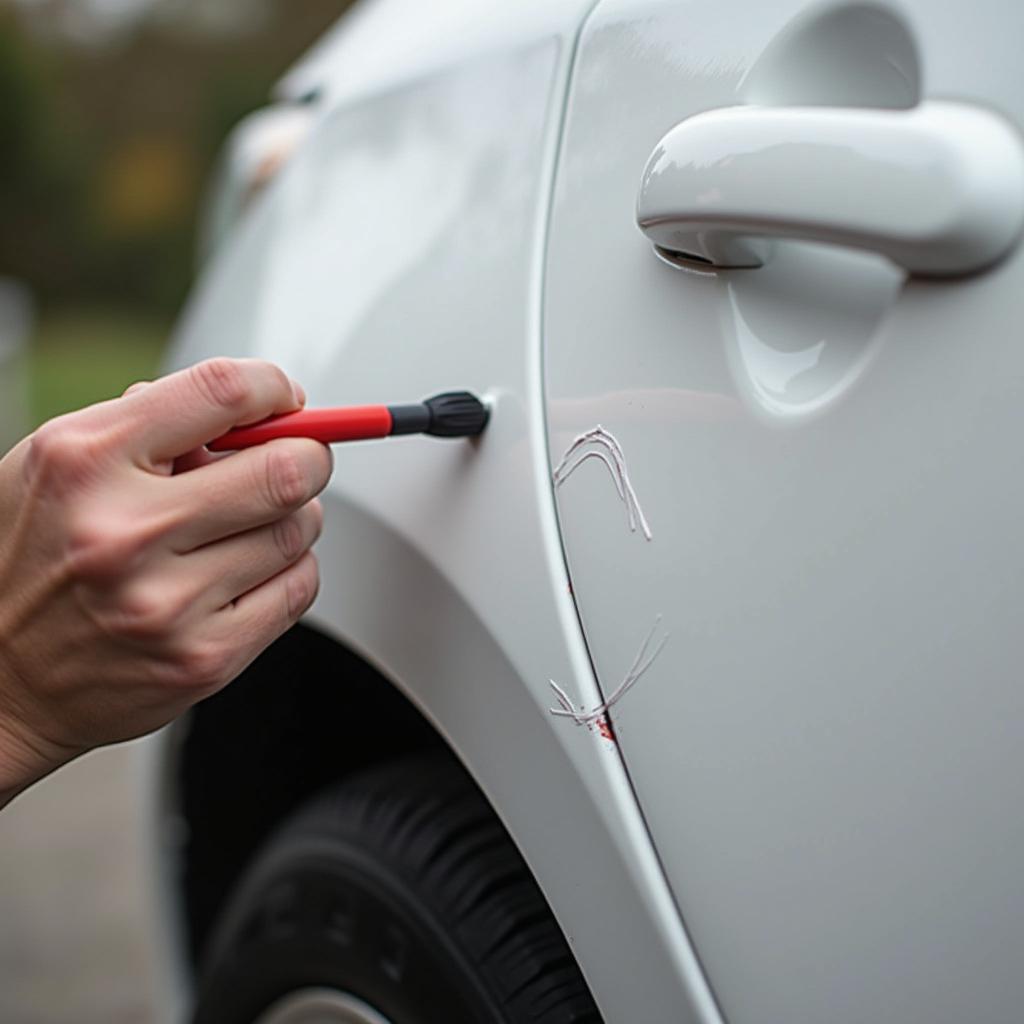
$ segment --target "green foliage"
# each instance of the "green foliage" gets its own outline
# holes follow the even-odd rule
[[[3,139],[5,159],[0,163],[0,202],[8,203],[11,192],[30,180],[39,163],[36,126],[42,120],[41,111],[44,88],[38,68],[31,61],[28,53],[19,45],[13,19],[9,14],[0,18],[0,139]]]
[[[69,311],[44,317],[40,323],[29,356],[30,411],[34,426],[62,413],[119,395],[128,385],[138,380],[150,379],[159,371],[159,363],[169,330],[169,320],[114,309]]]
[[[74,130],[64,130],[55,102],[59,87],[55,66],[45,53],[25,46],[14,19],[9,15],[0,17],[0,137],[3,156],[0,165],[0,272],[59,286],[73,276],[73,248],[83,233],[79,212],[83,200]]]
[[[156,8],[127,35],[97,48],[52,31],[39,31],[47,7],[32,5],[3,7],[0,0],[0,257],[0,273],[27,280],[43,309],[88,306],[125,306],[169,315],[180,306],[194,271],[196,220],[203,188],[224,136],[243,115],[267,102],[272,83],[347,6],[347,0],[270,0],[269,19],[260,30],[247,31],[245,18],[234,35],[185,30]],[[138,166],[152,178],[136,190],[134,206],[125,199]],[[165,154],[165,166],[154,166],[152,153]],[[146,207],[137,200],[148,191],[153,201]]]

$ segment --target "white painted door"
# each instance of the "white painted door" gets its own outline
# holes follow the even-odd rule
[[[578,436],[600,425],[618,441],[652,540],[631,525],[611,472],[615,454],[599,441],[582,442],[559,476],[556,502],[579,613],[605,698],[623,682],[646,637],[668,638],[648,669],[592,727],[594,742],[620,748],[681,911],[725,1017],[732,1024],[821,1024],[1016,1021],[1024,1004],[1024,828],[1020,792],[1024,762],[1023,479],[1018,445],[1024,429],[1024,255],[1014,247],[1013,185],[960,204],[961,172],[982,148],[952,115],[937,139],[876,141],[875,127],[900,110],[947,102],[1007,124],[1011,148],[978,167],[1011,170],[1014,134],[1024,122],[1024,6],[1012,2],[836,4],[778,0],[601,0],[583,30],[571,91],[550,227],[545,306],[546,389],[553,468]],[[706,259],[759,225],[779,240],[757,269],[682,269],[660,260],[635,222],[642,170],[672,128],[705,111],[743,106],[735,138],[718,134],[706,150],[669,152],[669,199]],[[963,277],[972,243],[999,233],[1000,218],[1009,224],[1001,263]],[[795,137],[751,114],[817,107]],[[894,253],[916,273],[934,256],[953,277],[910,275],[875,251]],[[835,129],[843,107],[869,119]],[[930,155],[950,141],[964,159]],[[924,237],[913,260],[899,245]],[[833,247],[798,240],[809,236],[843,242]],[[772,167],[762,182],[742,168]],[[906,157],[894,179],[893,146]]]

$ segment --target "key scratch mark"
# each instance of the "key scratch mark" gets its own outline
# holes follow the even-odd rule
[[[647,542],[652,539],[652,533],[628,474],[624,453],[617,439],[599,424],[575,438],[552,473],[554,486],[559,486],[588,459],[595,458],[604,463],[611,475],[620,499],[626,507],[629,527],[632,532],[636,532],[638,524]]]
[[[607,699],[589,711],[584,707],[576,708],[564,690],[553,679],[549,681],[560,707],[548,709],[552,715],[571,718],[577,724],[592,730],[596,726],[603,737],[614,742],[614,734],[606,714],[635,684],[654,662],[669,638],[668,632],[651,648],[652,642],[662,620],[659,613],[643,642],[623,680]]]

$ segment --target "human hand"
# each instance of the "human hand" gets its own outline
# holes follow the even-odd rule
[[[221,458],[210,455],[201,446],[234,426],[301,408],[305,395],[277,367],[256,360],[213,359],[146,385],[135,385],[121,397],[51,420],[0,459],[0,807],[36,779],[91,748],[153,731],[226,684],[309,607],[318,591],[318,567],[310,549],[322,527],[322,511],[315,497],[327,483],[333,465],[328,447],[304,438],[281,439]]]

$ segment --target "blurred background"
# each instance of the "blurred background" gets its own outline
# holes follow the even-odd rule
[[[345,0],[0,0],[0,288],[0,331],[9,339],[17,327],[31,331],[27,412],[32,423],[110,394],[133,380],[151,373],[196,269],[197,216],[214,161],[225,136],[244,114],[266,104],[272,84],[348,6]]]
[[[219,148],[230,129],[247,113],[266,104],[272,84],[348,6],[346,0],[0,0],[0,453],[35,425],[61,412],[116,395],[132,381],[152,376],[197,266],[199,212]],[[168,1020],[170,997],[159,988],[144,837],[145,793],[130,746],[96,752],[47,779],[0,814],[0,1020],[5,1024],[154,1024]]]

